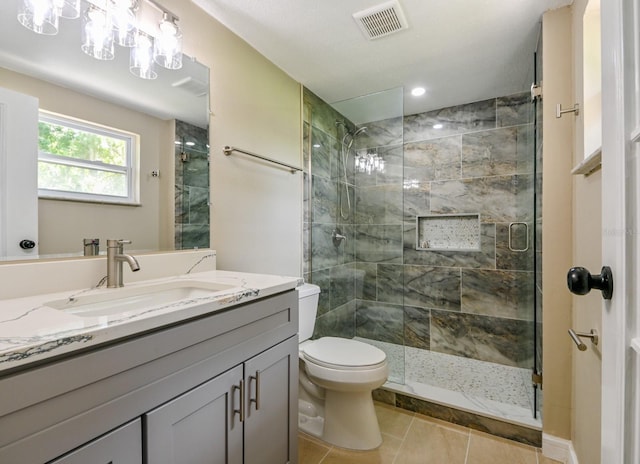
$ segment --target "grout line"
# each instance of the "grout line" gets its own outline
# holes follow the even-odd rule
[[[467,446],[464,463],[466,464],[468,463],[470,447],[471,439],[471,429],[469,429],[467,433],[468,433],[468,439]]]
[[[328,448],[325,454],[320,460],[318,463],[318,464],[322,464],[322,463],[325,459],[330,453],[333,449],[333,446],[332,446]]]
[[[407,436],[409,432],[409,431],[413,425],[416,417],[415,413],[413,413],[410,423],[401,440],[400,446],[399,446],[395,456],[391,464],[395,464],[406,441]]]

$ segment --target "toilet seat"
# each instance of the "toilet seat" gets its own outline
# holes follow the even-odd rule
[[[381,350],[368,344],[354,340],[334,337],[324,337],[310,343],[306,343],[301,347],[304,359],[316,365],[336,370],[370,370],[378,368],[386,364],[386,354]]]

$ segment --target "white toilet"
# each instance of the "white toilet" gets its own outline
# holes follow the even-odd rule
[[[349,449],[362,450],[374,449],[383,443],[373,403],[371,392],[385,383],[388,376],[388,366],[385,353],[381,350],[368,344],[354,340],[334,337],[325,337],[310,341],[314,328],[320,290],[317,285],[305,284],[297,288],[299,295],[299,429],[334,445]]]

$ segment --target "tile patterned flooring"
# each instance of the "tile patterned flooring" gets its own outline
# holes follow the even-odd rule
[[[544,457],[539,449],[438,420],[377,402],[375,406],[383,437],[383,443],[378,449],[370,451],[351,451],[329,445],[303,433],[299,433],[299,464],[559,464],[559,462]]]

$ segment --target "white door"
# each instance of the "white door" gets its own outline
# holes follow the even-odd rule
[[[603,264],[612,267],[614,282],[613,298],[603,304],[602,365],[602,445],[601,462],[607,464],[640,464],[640,202],[640,6],[640,0],[609,0],[601,2],[602,36],[602,93],[603,141],[602,159],[603,165]]]
[[[38,129],[38,102],[36,98],[5,89],[0,88],[0,258],[18,258],[37,255],[38,229],[37,164]]]

